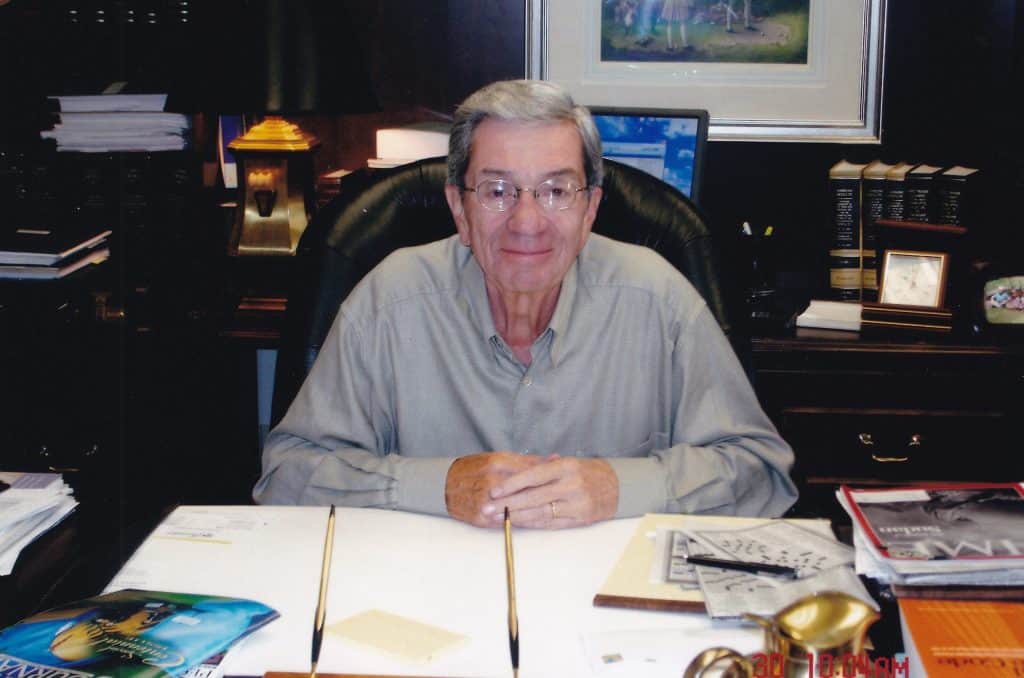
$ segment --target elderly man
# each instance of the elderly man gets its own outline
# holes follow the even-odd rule
[[[459,233],[445,240],[395,252],[372,271],[343,303],[313,369],[281,423],[269,435],[254,496],[260,502],[374,506],[448,515],[479,526],[499,526],[506,506],[518,526],[565,527],[656,511],[758,515],[780,515],[796,498],[788,472],[794,456],[766,418],[728,342],[701,297],[678,271],[651,250],[590,234],[602,196],[601,142],[589,113],[553,83],[510,80],[490,85],[470,96],[457,110],[451,133],[446,196]]]

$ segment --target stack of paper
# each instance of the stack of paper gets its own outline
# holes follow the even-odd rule
[[[166,95],[141,95],[110,94],[106,95],[76,97],[66,96],[56,97],[60,105],[59,121],[53,129],[41,132],[41,137],[56,139],[58,151],[103,152],[134,151],[172,151],[186,149],[190,120],[185,114],[163,112]]]
[[[885,583],[909,586],[1024,586],[1024,489],[1020,483],[857,490],[844,486],[837,492],[839,501],[852,518],[857,572]]]
[[[811,300],[808,307],[797,317],[796,322],[797,327],[823,328],[859,332],[861,325],[861,304],[854,302]]]
[[[0,490],[0,576],[10,575],[21,550],[44,532],[58,523],[76,507],[77,503],[71,495],[71,490],[59,473],[22,473],[0,472],[0,488],[7,488]]]
[[[708,614],[713,618],[738,618],[747,612],[769,617],[801,598],[823,591],[842,591],[874,607],[878,606],[853,572],[854,551],[831,537],[786,520],[772,520],[750,527],[689,530],[661,530],[657,533],[651,575],[686,587],[695,581],[702,593]],[[699,556],[750,566],[746,569],[726,569],[710,566],[689,564],[688,557]],[[758,564],[778,565],[794,569],[797,577],[791,578],[755,573]]]

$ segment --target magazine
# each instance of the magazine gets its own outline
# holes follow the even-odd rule
[[[195,667],[219,660],[218,656],[239,640],[278,617],[278,612],[263,604],[252,600],[193,594],[158,592],[127,589],[75,602],[34,615],[0,632],[0,678],[28,675],[45,675],[55,678],[90,678],[94,676],[116,676],[120,678],[158,678],[182,676]]]
[[[923,486],[882,489],[853,489],[843,485],[838,494],[839,500],[853,520],[859,563],[862,547],[871,556],[872,564],[895,574],[914,575],[964,573],[961,583],[973,583],[968,573],[1004,569],[1003,579],[1016,583],[1021,577],[1013,571],[1024,572],[1024,491],[1018,483],[947,486]],[[858,572],[864,573],[858,564]]]

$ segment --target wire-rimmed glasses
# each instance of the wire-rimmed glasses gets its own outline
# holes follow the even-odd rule
[[[463,191],[474,192],[478,201],[484,208],[492,211],[503,212],[513,209],[523,191],[532,193],[538,205],[547,210],[556,211],[569,209],[574,203],[579,192],[588,190],[587,186],[579,186],[574,180],[565,178],[552,178],[541,183],[533,188],[516,186],[513,182],[503,179],[486,179],[477,184],[475,188],[463,187]]]

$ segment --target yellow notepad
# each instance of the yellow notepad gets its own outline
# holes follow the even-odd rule
[[[432,660],[441,652],[452,648],[466,641],[467,637],[438,627],[380,610],[371,609],[334,623],[327,627],[328,631],[350,640],[408,660],[424,662]]]

